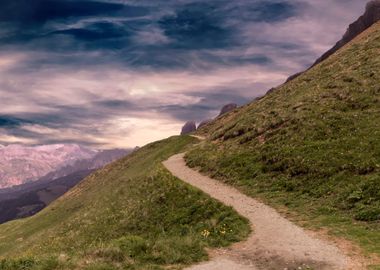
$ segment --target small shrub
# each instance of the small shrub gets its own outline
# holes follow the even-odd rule
[[[375,221],[380,220],[380,208],[369,208],[361,210],[355,215],[355,219],[361,221]]]
[[[142,255],[146,254],[146,253],[148,249],[148,245],[145,239],[139,236],[133,235],[129,235],[131,236],[126,236],[121,238],[117,240],[117,244],[121,251],[125,252],[128,256],[132,258],[139,257]]]
[[[95,256],[112,262],[120,262],[124,261],[125,257],[123,251],[116,247],[106,247],[108,248],[103,248],[98,250],[95,252]]]
[[[9,260],[5,259],[7,260],[1,260],[0,263],[0,269],[3,270],[26,270],[33,269],[36,265],[36,264],[35,260],[31,259],[25,259],[13,260]]]

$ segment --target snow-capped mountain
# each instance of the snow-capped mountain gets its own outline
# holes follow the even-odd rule
[[[26,146],[15,144],[14,145],[0,146],[0,188],[4,188],[29,182],[34,181],[45,175],[62,167],[74,164],[76,161],[80,160],[93,158],[98,152],[73,144],[63,144],[34,146]]]

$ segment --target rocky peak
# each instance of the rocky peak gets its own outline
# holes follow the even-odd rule
[[[231,111],[236,109],[238,107],[237,104],[233,103],[229,103],[231,104],[228,104],[224,106],[223,107],[221,110],[221,111],[219,115],[220,116],[221,116]]]
[[[320,63],[325,60],[344,46],[355,38],[374,24],[380,20],[380,0],[373,0],[368,2],[366,6],[366,10],[362,16],[349,26],[346,32],[343,36],[341,40],[337,42],[335,46],[325,53],[318,59],[316,61],[309,69]],[[299,72],[289,77],[286,81],[286,83],[293,80],[305,72]]]
[[[380,0],[373,0],[369,2],[366,7],[366,11],[364,15],[365,19],[369,19],[369,24],[373,25],[372,24],[380,20]]]
[[[186,122],[184,126],[182,128],[181,135],[185,135],[191,133],[191,132],[195,132],[197,128],[196,129],[196,125],[195,121],[189,121],[187,122]]]
[[[214,120],[210,119],[208,119],[203,121],[198,125],[198,129],[199,129],[205,126]]]
[[[362,16],[349,26],[346,32],[341,40],[337,42],[335,46],[324,54],[315,62],[313,66],[323,61],[333,54],[352,40],[367,29],[380,20],[380,0],[371,0],[366,6],[365,12]]]

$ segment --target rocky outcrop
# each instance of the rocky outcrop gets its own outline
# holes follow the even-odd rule
[[[229,104],[228,104],[224,106],[223,107],[221,110],[221,111],[219,115],[220,116],[221,116],[229,112],[234,110],[238,107],[237,104],[231,103]]]
[[[199,124],[197,129],[200,129],[208,124],[214,120],[210,119],[207,119],[209,120],[205,120],[203,121]]]
[[[377,22],[380,21],[380,0],[372,0],[367,4],[365,12],[361,17],[349,26],[346,32],[341,40],[337,42],[335,46],[325,53],[318,59],[316,61],[309,69],[322,62],[328,58],[359,35],[370,27]],[[305,72],[299,72],[289,77],[286,81],[287,82],[291,81],[303,74]]]
[[[197,127],[196,129],[196,123],[193,121],[189,121],[187,122],[186,122],[184,126],[182,128],[181,135],[185,135],[196,131]]]
[[[214,120],[215,119],[209,119],[202,121],[197,127],[195,121],[190,121],[186,122],[184,126],[182,128],[181,135],[185,135],[196,131],[196,130],[200,129],[208,124]],[[238,105],[234,103],[230,103],[222,107],[222,108],[218,116],[218,117],[223,115],[231,111],[235,110],[238,106]]]
[[[287,78],[286,83],[295,79],[304,73],[305,72],[299,72],[295,74],[290,76],[290,77]]]
[[[333,54],[352,40],[367,29],[380,20],[380,0],[373,0],[367,4],[365,12],[358,20],[351,24],[341,40],[337,42],[335,46],[324,54],[315,62],[313,66],[323,61]]]

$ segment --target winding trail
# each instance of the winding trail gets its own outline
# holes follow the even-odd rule
[[[327,270],[356,270],[365,269],[364,266],[356,264],[340,250],[332,244],[319,239],[311,232],[306,231],[287,220],[270,207],[258,201],[243,194],[236,189],[204,175],[186,166],[183,153],[171,157],[162,164],[175,176],[193,186],[198,188],[226,205],[231,206],[240,214],[249,219],[253,232],[245,242],[235,244],[228,248],[211,251],[211,261],[190,267],[188,270],[282,270],[298,270],[302,269]]]

